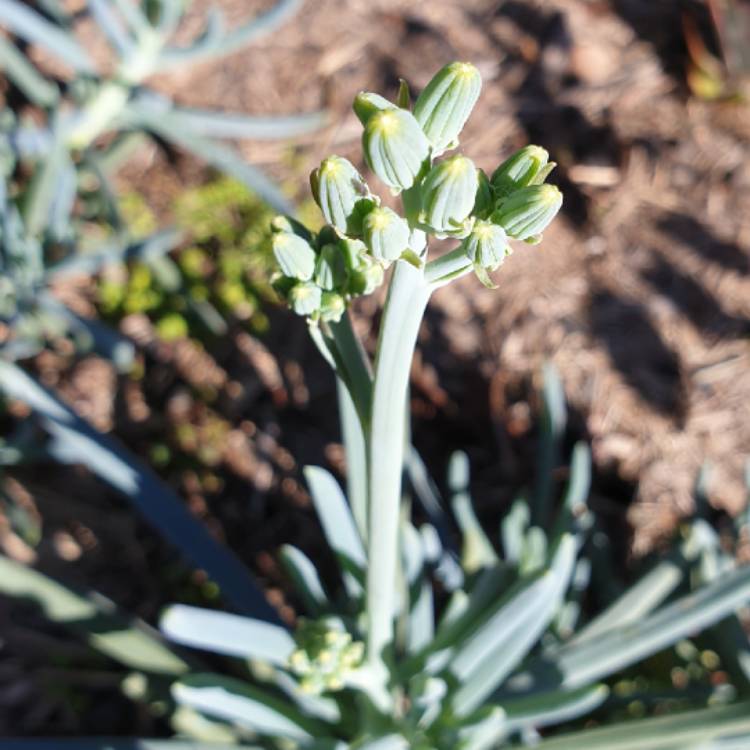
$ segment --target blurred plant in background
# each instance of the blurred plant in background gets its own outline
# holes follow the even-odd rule
[[[736,98],[747,100],[750,95],[750,5],[742,0],[706,0],[720,50],[720,58],[711,52],[693,16],[686,12],[683,16],[684,35],[689,57],[687,76],[688,84],[695,95],[706,100]]]
[[[172,42],[191,4],[177,0],[91,0],[75,11],[53,0],[32,6],[17,0],[0,0],[0,67],[9,84],[0,121],[0,391],[29,405],[32,417],[16,421],[14,431],[3,440],[0,460],[5,466],[44,459],[83,465],[130,500],[136,508],[194,563],[206,570],[241,610],[265,601],[235,556],[216,545],[172,490],[114,439],[89,425],[16,363],[40,352],[48,343],[71,339],[75,353],[94,351],[111,361],[122,373],[133,367],[135,348],[131,340],[99,320],[82,316],[62,302],[54,290],[73,276],[101,272],[101,303],[112,315],[134,309],[149,313],[165,338],[181,337],[189,329],[219,336],[225,329],[227,312],[257,328],[265,325],[257,304],[265,286],[252,275],[253,264],[263,262],[262,244],[267,222],[262,200],[277,210],[290,210],[282,191],[224,141],[237,138],[278,139],[312,131],[325,121],[321,113],[276,117],[261,117],[180,107],[147,87],[149,77],[236,51],[277,28],[299,5],[298,0],[279,0],[267,12],[235,28],[227,28],[218,9],[209,9],[205,28],[185,47]],[[119,196],[113,177],[146,137],[188,151],[233,179],[188,195],[180,209],[183,228],[160,228],[139,206],[138,196]],[[79,33],[83,26],[100,34],[112,55],[106,60],[93,60]],[[179,246],[186,233],[192,245],[174,259],[167,254]],[[250,246],[257,238],[261,248],[256,257]],[[40,426],[47,438],[39,441]]]

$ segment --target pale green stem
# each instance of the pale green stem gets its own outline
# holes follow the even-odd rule
[[[393,641],[398,555],[398,534],[402,471],[404,459],[405,422],[404,418],[412,357],[422,317],[432,289],[425,280],[423,271],[406,262],[398,261],[395,266],[383,314],[376,359],[373,398],[367,444],[368,452],[369,518],[368,561],[366,596],[368,624],[367,641],[368,662],[375,676],[383,680],[387,674],[383,658]]]
[[[450,281],[471,271],[472,269],[472,262],[467,258],[463,248],[459,247],[437,258],[428,262],[425,267],[424,275],[427,282],[436,288]]]

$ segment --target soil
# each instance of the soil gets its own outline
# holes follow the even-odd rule
[[[488,172],[513,150],[531,141],[544,145],[559,165],[552,178],[566,194],[563,213],[537,247],[520,247],[497,275],[495,292],[468,277],[434,294],[412,373],[414,440],[440,484],[449,452],[462,447],[471,457],[474,502],[490,530],[517,491],[533,482],[542,366],[550,360],[560,372],[570,410],[566,445],[581,437],[591,442],[595,467],[592,505],[614,531],[621,558],[644,555],[673,531],[679,518],[691,511],[697,474],[708,463],[706,493],[715,509],[735,513],[747,502],[744,476],[750,433],[750,106],[734,101],[705,102],[692,96],[685,82],[684,13],[706,26],[700,5],[670,0],[435,0],[427,4],[392,0],[308,0],[285,27],[243,53],[155,80],[155,86],[185,105],[269,115],[328,108],[331,126],[296,143],[241,143],[241,153],[279,179],[295,199],[303,198],[308,171],[332,151],[358,161],[360,126],[350,111],[351,98],[362,88],[394,96],[401,77],[418,93],[436,69],[454,59],[472,60],[484,74],[484,92],[462,138],[461,148]],[[65,352],[47,353],[35,365],[77,410],[148,459],[151,443],[177,424],[191,424],[195,433],[190,462],[165,476],[212,532],[240,555],[270,590],[270,598],[290,620],[296,612],[273,556],[281,543],[291,541],[317,558],[325,554],[299,470],[307,462],[342,469],[332,378],[309,342],[301,320],[272,310],[270,332],[258,340],[237,327],[206,352],[189,343],[161,343],[145,317],[123,319],[122,331],[138,343],[147,373],[139,386],[116,375],[108,364],[91,356],[69,368]],[[0,527],[3,550],[71,583],[100,590],[124,608],[154,622],[160,607],[176,599],[216,605],[199,574],[190,573],[116,495],[76,468],[15,472],[10,491],[44,521],[42,542],[34,549]],[[0,602],[0,624],[5,654],[0,660],[0,734],[161,733],[165,727],[120,700],[111,666],[86,656],[61,632]],[[205,170],[185,156],[152,147],[140,152],[121,177],[165,217],[174,192],[205,177]],[[38,656],[43,647],[76,665],[79,684],[63,696],[47,689],[68,679]],[[370,341],[377,307],[371,301],[356,310],[356,324]],[[230,19],[265,8],[271,3],[224,0]],[[216,445],[219,429],[221,450],[208,456],[200,447]],[[96,692],[97,711],[84,710]]]

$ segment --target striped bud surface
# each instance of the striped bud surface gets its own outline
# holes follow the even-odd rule
[[[475,224],[469,236],[463,241],[462,246],[469,260],[476,266],[492,271],[500,266],[508,253],[508,238],[502,227],[485,220],[479,220]]]
[[[343,157],[329,156],[311,175],[311,184],[313,195],[327,222],[342,232],[352,231],[357,203],[368,195],[368,190],[365,182],[352,163]]]
[[[518,189],[507,198],[492,215],[492,221],[502,227],[510,237],[519,240],[525,240],[542,233],[558,212],[562,204],[562,195],[557,186],[547,184],[536,185]]]
[[[298,235],[286,232],[279,232],[272,235],[272,246],[274,255],[281,270],[285,276],[308,282],[315,272],[316,256],[315,252],[308,242]]]
[[[377,176],[393,189],[402,190],[411,187],[430,155],[430,147],[426,137],[413,115],[404,109],[388,108],[373,114],[367,122],[362,139],[363,150],[368,165]]]
[[[371,254],[376,260],[387,263],[398,259],[409,244],[410,231],[407,222],[394,211],[386,207],[378,207],[369,213],[365,219],[363,228],[365,242]]]
[[[321,304],[322,292],[318,286],[311,282],[299,282],[289,291],[288,298],[289,305],[294,312],[299,315],[310,315],[319,310]]]
[[[427,175],[422,185],[422,203],[421,222],[440,232],[457,231],[470,214],[475,203],[478,186],[478,176],[476,167],[471,160],[458,154],[435,165]]]
[[[477,68],[470,63],[453,62],[447,65],[436,74],[419,96],[414,106],[414,116],[424,131],[433,148],[433,155],[438,155],[457,144],[458,138],[479,96],[481,85],[481,76]]]
[[[545,149],[534,145],[529,145],[516,152],[498,167],[492,175],[491,184],[495,191],[496,198],[505,198],[519,188],[542,183],[555,166],[554,162],[549,164],[549,154]]]
[[[332,290],[340,288],[346,282],[346,274],[345,259],[342,250],[338,245],[332,244],[328,244],[323,247],[318,256],[315,271],[315,283],[324,290]]]

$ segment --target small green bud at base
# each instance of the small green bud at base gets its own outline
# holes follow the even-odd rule
[[[503,228],[488,221],[478,220],[469,236],[463,241],[462,246],[468,259],[476,266],[492,271],[498,268],[503,262],[508,252],[508,239]]]
[[[509,196],[492,215],[492,222],[503,227],[509,236],[518,240],[525,240],[533,236],[541,234],[558,212],[562,204],[562,195],[557,186],[547,184],[536,185],[518,189]]]
[[[459,136],[478,98],[481,87],[481,76],[476,67],[469,63],[454,62],[447,65],[436,74],[419,96],[414,106],[414,115],[433,147],[433,154],[438,155],[457,144]]]
[[[381,286],[384,280],[384,273],[383,266],[368,256],[364,257],[365,262],[358,268],[350,273],[348,289],[349,293],[355,295],[365,295],[371,293]]]
[[[422,185],[422,211],[420,217],[421,222],[439,232],[457,231],[471,212],[475,202],[478,185],[477,170],[472,161],[464,156],[459,155],[450,158],[434,166],[427,175]]]
[[[372,256],[377,260],[384,263],[389,263],[398,259],[409,244],[410,232],[407,222],[394,211],[386,207],[379,207],[372,210],[364,220],[364,239]]]
[[[328,322],[339,322],[346,310],[346,303],[343,297],[338,293],[330,291],[324,291],[322,294],[320,307],[321,319]]]
[[[357,203],[369,193],[363,178],[349,161],[341,157],[331,156],[324,160],[319,168],[311,173],[311,186],[313,195],[327,222],[342,232],[352,231],[352,223]]]
[[[365,127],[362,140],[364,154],[368,165],[377,176],[390,187],[399,190],[410,188],[421,171],[430,154],[430,146],[419,125],[412,114],[405,110],[394,108],[390,108],[378,112],[370,117]]]
[[[529,145],[517,151],[495,170],[491,178],[491,184],[495,191],[496,198],[501,199],[508,196],[518,189],[536,184],[541,184],[554,167],[555,163],[548,163],[549,155],[547,151],[539,146]]]
[[[393,103],[381,96],[377,94],[369,92],[360,92],[355,98],[353,104],[353,110],[363,126],[366,126],[369,120],[373,115],[382,110],[395,107]]]
[[[290,291],[288,295],[288,301],[291,308],[295,313],[302,316],[311,315],[320,309],[321,304],[322,294],[321,288],[311,282],[302,282],[296,284]]]
[[[272,244],[274,255],[281,270],[284,275],[298,280],[307,281],[311,279],[315,269],[316,257],[315,252],[305,239],[297,235],[286,232],[280,232],[273,235]]]

